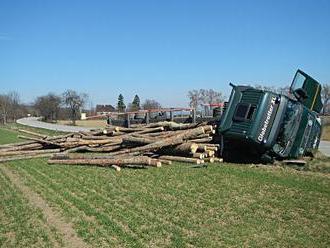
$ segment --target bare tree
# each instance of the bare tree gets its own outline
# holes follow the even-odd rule
[[[203,106],[212,104],[217,103],[223,102],[224,101],[224,97],[221,92],[218,92],[212,89],[201,89],[199,90],[192,90],[188,92],[188,96],[190,101],[190,107],[196,108],[199,106]]]
[[[146,99],[142,105],[143,109],[146,110],[156,109],[160,109],[161,107],[160,103],[155,100],[151,99]]]
[[[65,104],[69,109],[70,113],[70,118],[74,126],[76,123],[76,121],[79,117],[81,109],[84,105],[87,100],[88,97],[87,94],[83,93],[79,94],[75,91],[73,90],[68,90],[63,93],[63,100]]]
[[[290,96],[291,92],[290,94],[290,86],[285,86],[283,87],[278,87],[277,89],[277,93],[287,96]]]
[[[214,91],[213,89],[207,89],[209,90],[201,89],[200,88],[199,94],[199,98],[201,103],[204,104],[208,104],[219,103],[224,101],[224,98],[221,92]]]
[[[279,87],[271,86],[263,86],[257,84],[257,85],[251,87],[253,87],[260,90],[270,91],[275,93],[284,95],[289,96],[290,94],[290,86]]]
[[[19,96],[17,92],[9,92],[8,94],[4,94],[0,95],[0,119],[2,119],[2,123],[5,124],[10,120],[14,121],[20,116],[22,116],[23,112],[22,110],[23,108],[21,104],[20,105],[20,100]]]
[[[268,86],[256,84],[255,86],[251,86],[259,90],[269,91],[277,93],[277,88],[273,86]]]
[[[50,93],[47,95],[38,97],[35,102],[34,107],[38,110],[40,115],[43,116],[46,121],[53,120],[57,120],[59,114],[61,102],[61,97],[54,94],[55,93]]]
[[[327,106],[329,102],[330,98],[330,85],[328,84],[324,84],[322,87],[321,95],[323,102],[323,114],[329,113],[328,112],[328,106]]]
[[[189,100],[190,100],[189,105],[191,108],[195,108],[196,109],[198,107],[199,103],[199,91],[197,90],[192,90],[188,92],[188,96]]]
[[[16,121],[16,120],[22,113],[21,114],[21,109],[20,98],[18,93],[14,91],[10,92],[8,94],[10,101],[9,118],[10,116],[11,120]]]
[[[3,94],[1,95],[0,96],[0,118],[2,119],[2,123],[5,125],[7,122],[10,106],[10,100],[8,95],[4,94]]]

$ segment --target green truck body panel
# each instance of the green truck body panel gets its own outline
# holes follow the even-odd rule
[[[298,69],[292,85],[291,92],[294,97],[291,97],[276,93],[257,89],[247,86],[233,86],[230,98],[227,104],[219,125],[218,131],[222,138],[223,146],[223,154],[224,158],[229,157],[237,158],[242,156],[245,161],[250,161],[246,158],[250,156],[252,160],[261,159],[259,160],[271,159],[296,158],[310,154],[318,148],[321,132],[321,125],[318,115],[322,108],[322,104],[320,96],[321,87],[319,83]]]

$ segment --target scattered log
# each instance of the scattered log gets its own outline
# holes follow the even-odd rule
[[[105,140],[110,138],[107,136],[97,136],[89,135],[87,136],[82,136],[82,139],[85,140]]]
[[[50,141],[55,141],[60,139],[64,139],[70,137],[74,137],[72,136],[76,135],[76,133],[68,133],[68,134],[56,136],[50,137],[45,138]]]
[[[170,138],[159,141],[153,143],[138,147],[127,149],[122,150],[114,153],[111,154],[113,155],[119,155],[127,153],[142,152],[157,150],[163,147],[171,146],[183,143],[183,139],[180,137],[176,138]]]
[[[207,155],[207,157],[214,157],[215,153],[215,151],[211,150],[206,150],[205,152]]]
[[[160,156],[159,159],[163,160],[167,160],[179,162],[191,163],[200,164],[202,163],[202,160],[194,158],[181,157],[177,156],[169,156],[163,155],[165,156]]]
[[[198,148],[197,150],[201,152],[205,152],[207,148],[207,145],[202,143],[198,143],[199,144],[196,143],[194,144],[197,144]]]
[[[42,144],[53,145],[58,147],[62,146],[61,145],[55,142],[49,140],[36,138],[30,137],[19,135],[18,138],[30,140],[37,141],[37,142]]]
[[[33,143],[31,144],[23,145],[19,146],[15,146],[2,149],[1,150],[2,152],[11,151],[29,150],[43,149],[43,145],[38,143]]]
[[[196,143],[208,143],[212,141],[212,137],[207,137],[205,138],[193,139],[189,141]]]
[[[79,146],[77,147],[71,148],[64,151],[64,153],[71,153],[76,152],[87,151],[88,147],[89,146]]]
[[[209,158],[204,158],[204,161],[210,163],[214,163],[215,162],[215,158],[213,157],[207,157]]]
[[[142,145],[150,144],[156,141],[153,139],[141,137],[131,136],[127,136],[122,139],[123,143],[132,143]]]
[[[290,159],[292,160],[283,160],[282,163],[289,165],[296,165],[303,166],[307,164],[308,163],[304,160],[298,159],[294,159],[296,160]]]
[[[165,131],[157,133],[148,133],[143,136],[155,137],[157,138],[160,137],[166,137],[175,136],[182,133],[184,131],[182,130],[178,131]],[[134,133],[133,135],[138,135]]]
[[[90,152],[102,152],[100,153],[107,152],[112,152],[120,149],[121,148],[123,147],[120,145],[112,145],[114,146],[102,147],[94,147],[96,148],[91,147],[87,147],[87,149],[86,150]]]
[[[165,147],[163,148],[158,151],[159,154],[167,155],[171,155],[188,156],[188,158],[191,154],[195,154],[197,150],[198,145],[195,143],[185,142],[183,143],[175,146]]]
[[[162,164],[171,165],[172,163],[172,161],[168,160],[161,159],[157,158],[157,160],[161,162]]]
[[[138,156],[140,157],[135,157],[123,159],[122,158],[104,159],[52,159],[47,162],[50,164],[58,164],[79,165],[95,165],[99,166],[106,167],[113,165],[118,165],[133,164],[144,165],[148,165],[156,167],[161,167],[161,162],[151,158],[143,156]]]
[[[0,163],[3,162],[13,161],[17,160],[21,160],[30,159],[39,158],[52,157],[54,153],[47,153],[45,154],[28,155],[15,156],[0,158]]]
[[[141,125],[129,128],[117,127],[112,126],[105,129],[92,130],[87,132],[71,133],[52,137],[24,130],[22,132],[30,135],[33,137],[23,136],[18,136],[28,140],[28,141],[7,145],[0,145],[0,157],[6,161],[21,159],[39,157],[47,157],[52,156],[48,163],[71,164],[93,165],[113,168],[117,170],[123,167],[133,167],[143,168],[147,166],[159,167],[163,164],[170,164],[174,161],[202,164],[204,161],[211,162],[216,161],[215,154],[219,148],[219,145],[210,143],[216,127],[205,124],[181,124],[166,121],[147,125]],[[89,153],[104,153],[96,155]]]
[[[200,125],[201,124],[186,124],[173,122],[163,121],[165,122],[161,122],[153,123],[146,126],[150,128],[157,127],[165,127],[170,130],[182,130],[191,129],[196,127]]]
[[[143,131],[145,129],[143,128],[129,128],[121,127],[117,127],[116,126],[115,131],[120,132],[130,133],[135,132]]]
[[[160,132],[164,131],[164,127],[154,127],[156,128],[151,128],[145,129],[141,131],[135,133],[142,134],[151,133]]]
[[[111,132],[110,133],[109,131],[108,136],[123,136],[127,134],[125,132],[113,131]]]
[[[119,172],[120,170],[121,172],[121,168],[119,166],[115,165],[111,165],[112,168]]]
[[[34,144],[37,142],[33,141],[22,141],[24,142],[20,142],[7,144],[0,145],[0,149],[4,149],[7,148],[20,146]]]
[[[206,148],[206,150],[210,151],[214,151],[214,152],[218,151],[218,147],[216,146],[209,146],[209,144],[205,144]]]
[[[223,161],[223,159],[221,158],[216,158],[215,156],[214,161],[215,162],[222,163]]]
[[[107,140],[82,140],[70,142],[67,142],[65,141],[57,145],[61,146],[59,147],[70,148],[80,146],[85,146],[85,145],[89,146],[94,145],[100,145],[107,144],[112,142],[113,141],[109,139]]]
[[[193,154],[197,152],[198,146],[196,143],[187,142],[176,146],[175,145],[175,150],[181,152],[183,153],[181,154],[191,154],[191,153]]]
[[[10,151],[4,152],[0,150],[0,157],[6,156],[21,155],[34,155],[46,153],[57,153],[61,151],[61,149],[47,149],[43,150],[38,150],[16,151]]]
[[[202,153],[193,153],[192,156],[193,158],[197,158],[202,160],[203,158],[204,160],[205,155]]]
[[[32,135],[40,138],[44,139],[48,137],[47,135],[43,135],[38,133],[27,130],[22,129],[18,129],[18,131],[23,133]]]

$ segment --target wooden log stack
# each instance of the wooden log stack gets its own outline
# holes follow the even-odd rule
[[[15,143],[0,146],[0,162],[10,161],[18,159],[26,159],[42,157],[50,157],[47,163],[52,164],[82,165],[99,166],[113,168],[119,171],[121,167],[144,167],[148,166],[159,167],[163,164],[171,164],[172,161],[186,163],[193,163],[197,164],[219,162],[223,161],[218,156],[220,145],[212,143],[215,127],[206,123],[194,124],[180,124],[173,122],[159,122],[146,125],[141,125],[129,128],[117,127],[112,126],[102,130],[93,130],[89,132],[71,133],[59,136],[51,137],[24,130],[18,130],[25,134],[18,137],[22,139],[26,139],[26,142]]]

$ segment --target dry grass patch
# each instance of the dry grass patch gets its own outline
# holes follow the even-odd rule
[[[77,120],[76,123],[77,126],[86,127],[99,128],[103,128],[107,126],[106,120]],[[71,121],[67,120],[60,120],[56,123],[60,124],[65,125],[72,125]]]
[[[324,125],[322,128],[322,134],[321,139],[324,140],[330,141],[330,125],[328,124],[329,125]]]

